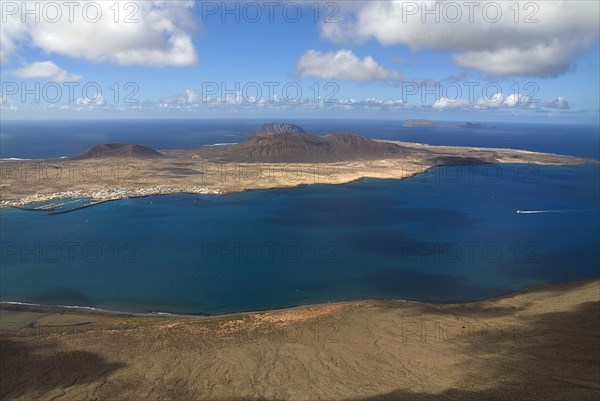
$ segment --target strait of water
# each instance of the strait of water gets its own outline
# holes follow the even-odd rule
[[[345,185],[312,185],[301,188],[254,191],[224,196],[186,195],[182,194],[122,200],[59,215],[3,208],[0,213],[1,248],[0,300],[56,305],[74,305],[126,311],[148,311],[207,314],[269,309],[324,302],[372,298],[401,299],[432,302],[454,302],[488,298],[533,285],[599,277],[600,253],[600,173],[597,165],[565,167],[511,165],[441,168],[404,180],[363,180]],[[541,212],[524,214],[517,210]]]

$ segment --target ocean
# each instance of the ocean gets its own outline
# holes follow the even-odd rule
[[[76,154],[98,143],[117,142],[139,143],[157,149],[180,149],[220,143],[236,143],[244,140],[262,124],[264,120],[217,119],[213,120],[118,120],[20,121],[5,120],[0,122],[0,158],[55,158]],[[496,123],[485,123],[485,128],[411,128],[402,126],[403,122],[398,120],[315,120],[302,119],[284,121],[300,125],[309,133],[324,134],[330,131],[352,133],[379,139],[400,140],[438,145],[512,148],[593,158],[600,159],[600,136],[598,126],[586,125]],[[455,126],[460,123],[446,122],[446,126]]]
[[[484,299],[541,284],[600,277],[600,168],[596,165],[572,166],[536,166],[515,164],[437,168],[405,180],[363,179],[346,185],[312,185],[299,188],[252,191],[224,196],[178,194],[115,201],[61,215],[10,209],[0,210],[1,255],[0,276],[0,299],[4,301],[92,307],[120,311],[213,314],[282,308],[316,303],[373,298],[447,303]],[[126,122],[96,122],[2,123],[2,157],[36,158],[69,155],[98,142],[125,141],[142,143],[160,149],[238,141],[258,125],[256,121],[218,122]],[[299,122],[310,132],[344,131],[384,138],[439,144],[517,148],[598,158],[598,128],[499,124],[494,129],[402,128],[398,122]]]

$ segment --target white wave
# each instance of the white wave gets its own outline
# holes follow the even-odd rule
[[[127,314],[139,316],[149,316],[153,315],[170,316],[180,316],[173,313],[165,312],[158,312],[154,311],[146,312],[134,312],[118,310],[114,310],[91,307],[87,306],[68,305],[64,305],[56,304],[58,305],[32,303],[13,301],[0,301],[0,304],[13,305],[27,306],[34,307],[39,307],[51,309],[62,309],[85,310],[93,312],[98,312],[106,314],[115,315]]]
[[[517,210],[516,213],[519,214],[532,214],[553,213],[571,213],[580,212],[599,211],[600,209],[566,209],[562,210]]]
[[[0,158],[0,161],[28,161],[32,160],[47,161],[53,160],[53,158],[45,159],[40,159],[24,158],[20,158],[11,157],[7,158]],[[69,157],[67,156],[63,156],[56,158],[57,159],[66,159]]]
[[[239,144],[237,143],[214,143],[216,144],[203,145],[206,146],[223,146],[232,145]]]
[[[115,313],[120,313],[117,311],[113,311],[97,308],[84,306],[64,305],[56,305],[42,304],[22,302],[12,301],[1,301],[2,303],[12,305],[33,306],[38,307],[57,308],[78,309],[82,309],[96,311],[110,312]]]

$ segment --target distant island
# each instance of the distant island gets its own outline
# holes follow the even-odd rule
[[[261,125],[257,132],[258,133],[269,133],[276,134],[293,133],[306,134],[306,131],[301,127],[297,125],[285,123],[266,123]]]
[[[32,204],[70,198],[88,198],[96,202],[143,196],[182,192],[204,194],[223,194],[255,189],[286,188],[309,184],[343,184],[365,177],[391,179],[400,179],[424,172],[436,166],[458,166],[497,163],[531,163],[553,165],[569,165],[599,162],[594,160],[519,150],[465,147],[433,146],[404,142],[372,139],[349,133],[310,134],[297,125],[282,123],[269,123],[261,126],[243,142],[236,144],[173,150],[156,150],[140,144],[120,143],[99,144],[71,157],[49,160],[0,160],[3,176],[0,206],[23,207]],[[411,120],[414,125],[427,126],[429,120]],[[477,123],[467,123],[464,128],[478,128]]]
[[[440,125],[436,121],[424,119],[408,119],[410,120],[405,120],[403,124],[403,127],[435,127]]]
[[[474,123],[468,122],[458,126],[459,128],[476,129],[484,128],[484,126],[480,123]]]
[[[454,128],[473,129],[496,128],[495,126],[487,126],[477,122],[466,122],[462,124],[454,125],[456,124],[444,124],[436,121],[425,119],[410,119],[403,122],[403,127],[412,128],[416,127],[427,128]]]

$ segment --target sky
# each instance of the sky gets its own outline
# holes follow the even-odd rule
[[[298,1],[16,1],[0,0],[1,119],[96,118],[374,118],[397,119],[422,118],[441,120],[562,122],[598,124],[600,114],[599,93],[600,82],[599,1]]]

